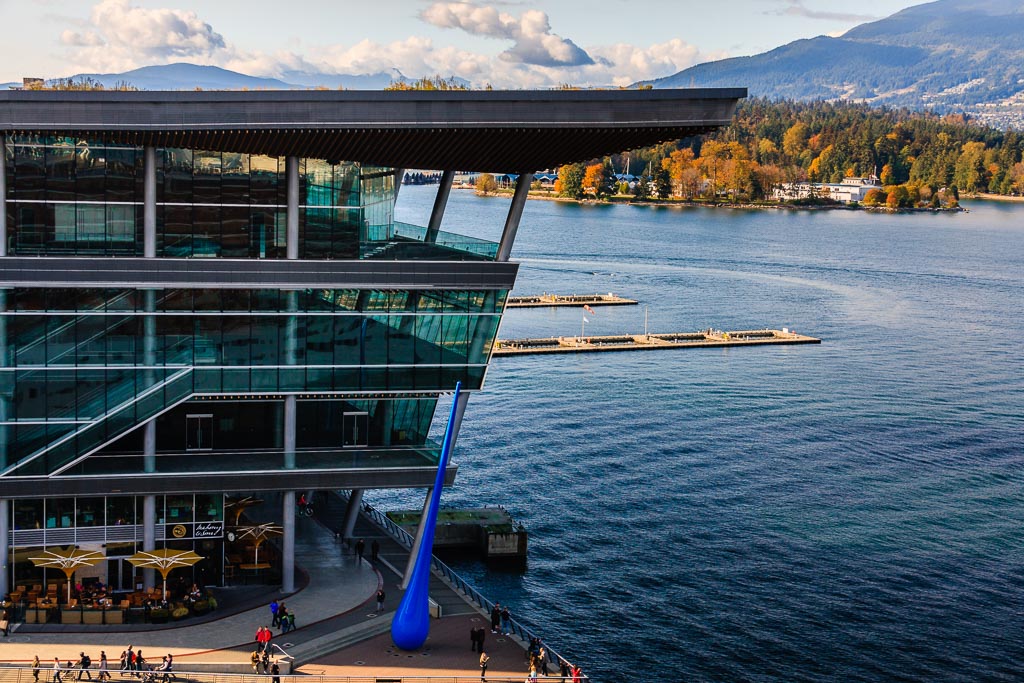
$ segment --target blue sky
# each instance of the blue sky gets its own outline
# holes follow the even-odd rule
[[[332,0],[328,2],[265,0],[93,0],[0,0],[8,32],[0,46],[0,81],[18,80],[24,76],[55,77],[84,72],[118,72],[142,66],[183,61],[221,66],[254,75],[278,77],[290,70],[348,73],[389,72],[393,67],[412,77],[429,74],[456,75],[479,85],[490,83],[497,87],[543,87],[566,83],[581,85],[618,85],[663,76],[704,61],[761,52],[796,39],[824,34],[838,35],[852,27],[918,3],[905,0],[579,0],[475,0],[471,2],[433,2],[429,0]]]

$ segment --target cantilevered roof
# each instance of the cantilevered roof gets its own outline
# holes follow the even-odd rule
[[[50,134],[95,138],[121,143],[353,161],[398,168],[530,172],[701,133],[729,124],[738,100],[746,96],[745,88],[722,89],[505,91],[304,91],[130,92],[16,91],[0,92],[0,131],[17,134]]]

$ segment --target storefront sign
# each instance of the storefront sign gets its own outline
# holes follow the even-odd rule
[[[194,528],[194,538],[218,538],[223,536],[224,527],[223,522],[205,522],[195,523]]]

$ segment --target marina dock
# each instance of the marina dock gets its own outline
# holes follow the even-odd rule
[[[729,331],[709,330],[687,333],[681,333],[544,338],[496,340],[493,356],[506,356],[536,354],[601,352],[623,351],[768,345],[819,344],[821,340],[813,337],[797,334],[788,330],[761,329],[753,330]]]
[[[506,308],[530,308],[558,306],[563,307],[583,307],[584,305],[597,306],[630,305],[638,305],[637,301],[617,296],[611,293],[605,294],[579,295],[559,295],[545,293],[541,295],[523,296],[510,296],[507,301]]]

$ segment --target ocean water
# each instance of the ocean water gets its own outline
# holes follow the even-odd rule
[[[471,561],[456,566],[486,594],[503,602],[597,681],[650,680],[677,681],[941,681],[1022,680],[1024,671],[1024,204],[967,203],[969,214],[908,215],[586,206],[532,200],[527,205],[512,258],[522,263],[516,294],[612,292],[642,301],[639,307],[597,308],[585,330],[594,335],[643,331],[645,306],[651,332],[788,327],[824,340],[820,346],[714,349],[493,359],[484,391],[471,399],[457,449],[458,481],[441,499],[450,506],[504,504],[531,532],[528,569],[522,573],[488,570]],[[497,240],[509,201],[455,191],[443,229]],[[578,334],[582,316],[578,309],[509,310],[499,337]],[[425,225],[435,188],[406,187],[401,190],[397,218]],[[384,506],[423,504],[419,492],[372,497]]]

